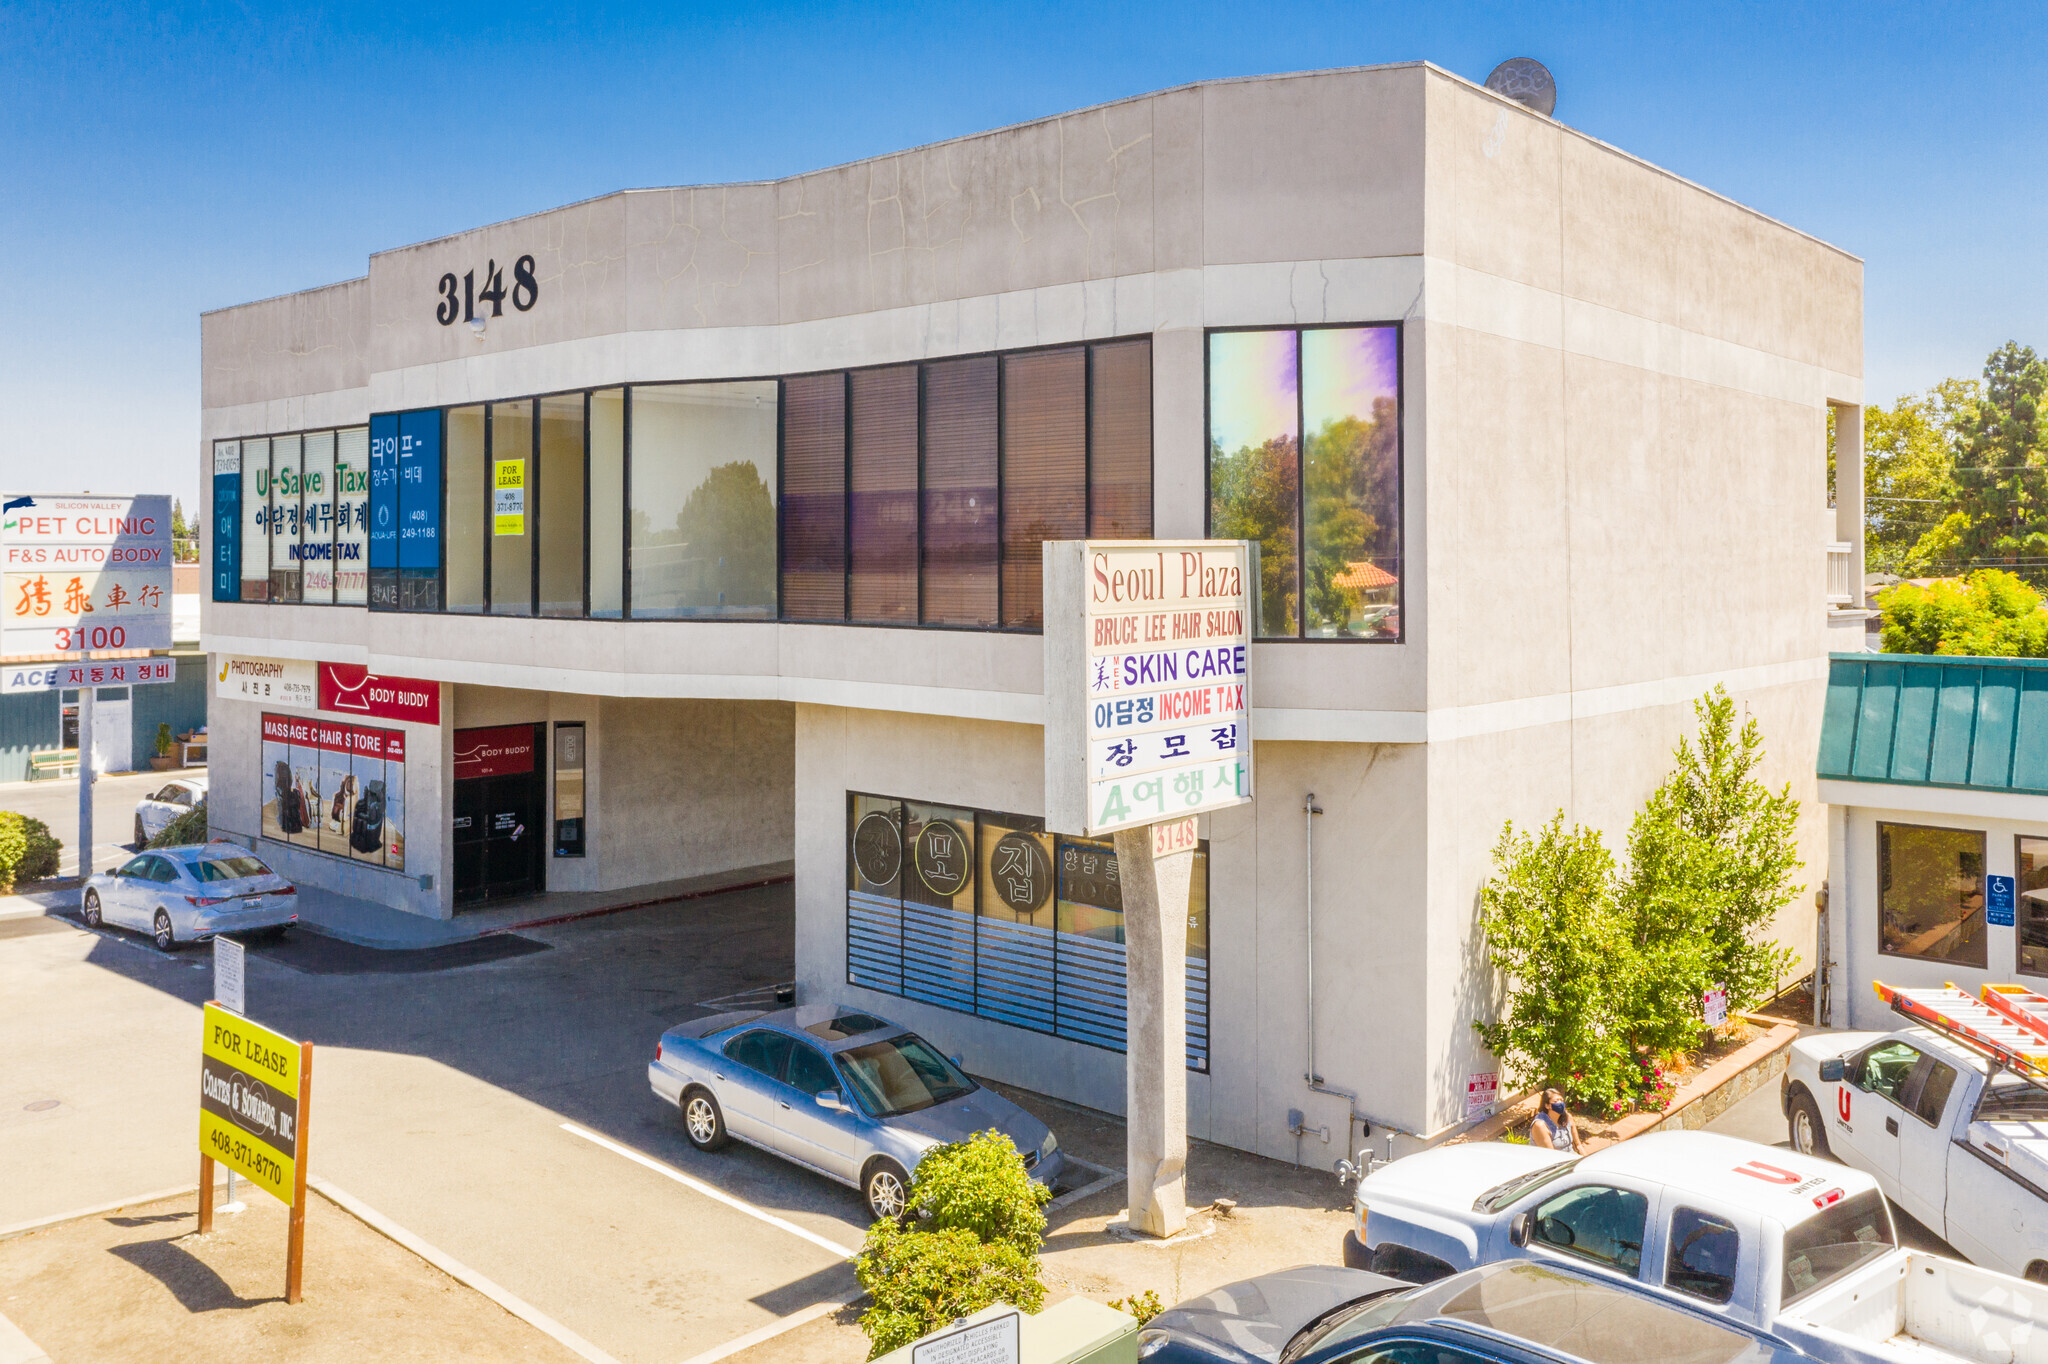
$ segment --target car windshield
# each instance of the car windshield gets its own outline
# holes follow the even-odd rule
[[[836,1058],[849,1087],[872,1116],[882,1118],[922,1110],[974,1091],[978,1087],[922,1038],[909,1034],[840,1052]]]
[[[194,876],[202,882],[215,882],[236,880],[269,875],[271,870],[257,858],[245,856],[232,856],[199,861],[190,865]]]
[[[1514,1177],[1483,1192],[1473,1203],[1474,1211],[1497,1212],[1524,1194],[1540,1187],[1562,1176],[1578,1164],[1575,1158],[1546,1166]]]
[[[1781,1303],[1788,1304],[1836,1280],[1863,1263],[1893,1249],[1894,1237],[1891,1220],[1879,1190],[1871,1189],[1829,1208],[1784,1232]]]

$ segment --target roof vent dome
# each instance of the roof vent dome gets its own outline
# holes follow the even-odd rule
[[[1504,61],[1495,68],[1485,81],[1486,88],[1517,102],[1545,117],[1551,117],[1555,108],[1557,92],[1554,78],[1544,65],[1532,58],[1516,57]]]

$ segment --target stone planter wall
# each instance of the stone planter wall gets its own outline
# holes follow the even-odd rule
[[[1689,1078],[1663,1113],[1635,1112],[1605,1126],[1579,1119],[1583,1150],[1591,1151],[1656,1130],[1697,1130],[1758,1088],[1774,1081],[1786,1070],[1790,1046],[1799,1029],[1788,1022],[1747,1014],[1741,1016],[1761,1030],[1758,1036]],[[1510,1100],[1497,1113],[1454,1132],[1442,1144],[1496,1140],[1510,1132],[1524,1132],[1535,1114],[1540,1090],[1532,1090]]]

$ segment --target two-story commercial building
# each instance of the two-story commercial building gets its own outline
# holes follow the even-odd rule
[[[1765,727],[1772,777],[1809,800],[1831,633],[1828,580],[1858,581],[1861,264],[1853,257],[1432,66],[1412,64],[1199,84],[774,182],[625,192],[371,256],[366,277],[208,314],[203,321],[203,429],[214,573],[204,630],[223,692],[213,711],[213,817],[305,881],[443,918],[496,895],[624,887],[793,859],[797,976],[805,999],[863,1005],[940,1037],[978,1072],[1112,1111],[1124,1103],[1121,900],[1110,846],[1043,826],[1040,547],[1045,540],[1219,537],[1259,542],[1254,804],[1204,817],[1187,945],[1192,1135],[1318,1165],[1340,1154],[1352,1110],[1425,1136],[1464,1118],[1468,1077],[1495,1069],[1472,1031],[1493,990],[1474,905],[1503,825],[1566,816],[1621,835],[1708,687],[1722,682]],[[1844,505],[1828,510],[1828,407],[1842,407]],[[1800,826],[1810,868],[1824,865],[1825,821],[1815,808]],[[1784,935],[1810,946],[1811,911]]]

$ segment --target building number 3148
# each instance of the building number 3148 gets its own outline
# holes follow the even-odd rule
[[[486,264],[484,288],[480,291],[475,288],[475,270],[467,271],[459,280],[453,272],[445,273],[439,281],[439,302],[435,311],[436,320],[443,326],[451,326],[458,320],[475,322],[477,303],[489,303],[492,317],[500,316],[507,295],[501,270],[494,259]],[[530,310],[537,302],[538,292],[534,256],[522,255],[514,264],[510,302],[521,312]]]

